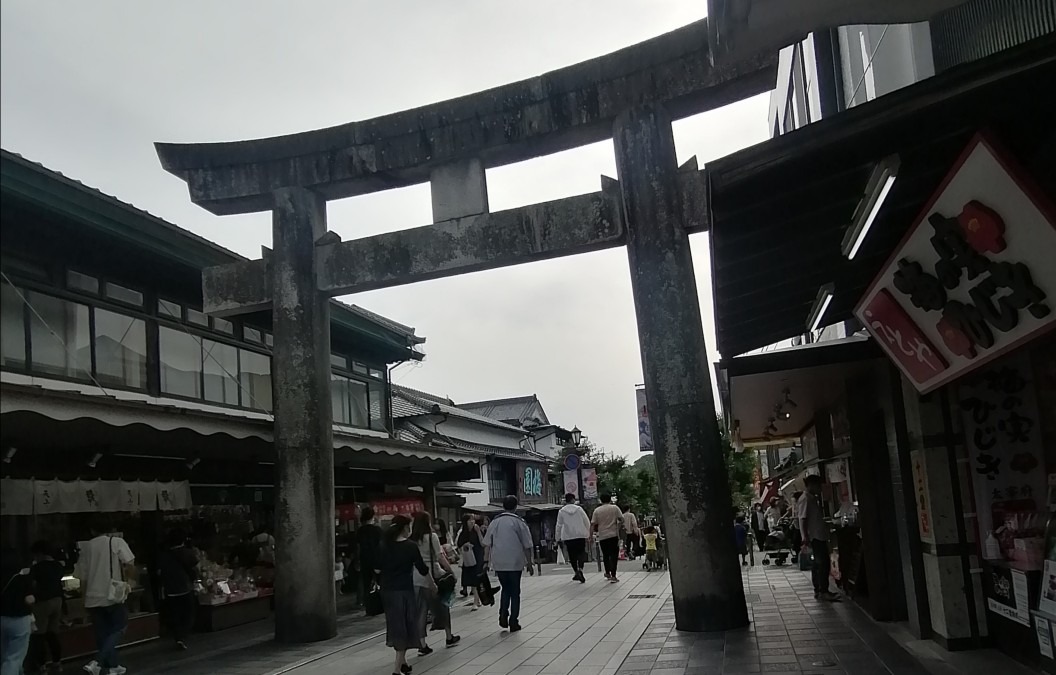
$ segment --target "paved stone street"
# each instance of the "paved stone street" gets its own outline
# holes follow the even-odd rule
[[[744,575],[753,625],[748,628],[724,633],[696,634],[676,632],[667,573],[646,573],[634,562],[623,562],[620,584],[609,584],[591,567],[585,584],[571,583],[567,568],[548,566],[541,577],[524,578],[521,633],[512,634],[499,628],[495,607],[472,611],[461,602],[453,611],[454,624],[463,641],[455,648],[443,649],[443,632],[430,634],[430,644],[437,650],[427,657],[409,656],[415,675],[734,675],[753,673],[822,673],[828,675],[914,675],[926,673],[976,672],[962,664],[952,671],[947,664],[936,662],[926,668],[850,601],[827,605],[814,600],[808,575],[792,568],[754,567]],[[129,650],[124,659],[130,673],[180,673],[188,675],[383,675],[391,671],[393,652],[384,645],[384,618],[347,614],[342,618],[338,639],[291,649],[270,641],[270,621],[196,638],[189,653],[173,653],[163,642]]]

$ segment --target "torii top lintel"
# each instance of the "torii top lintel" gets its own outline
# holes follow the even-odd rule
[[[433,167],[477,157],[488,166],[500,166],[611,138],[611,123],[621,111],[645,102],[663,102],[671,116],[677,119],[722,106],[771,89],[776,75],[776,54],[744,59],[730,65],[714,66],[709,55],[707,19],[598,58],[515,83],[389,115],[334,127],[264,139],[208,144],[155,144],[163,167],[187,181],[192,201],[219,215],[270,210],[274,189],[296,186],[311,188],[329,200],[426,182]]]

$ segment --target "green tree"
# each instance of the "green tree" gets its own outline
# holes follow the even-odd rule
[[[720,434],[720,442],[727,470],[733,510],[746,512],[750,505],[754,496],[753,486],[757,467],[757,459],[754,453],[749,450],[736,451],[728,430],[720,417],[718,423]]]

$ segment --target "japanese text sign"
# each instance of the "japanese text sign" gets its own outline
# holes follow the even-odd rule
[[[959,388],[959,405],[971,464],[980,540],[984,539],[987,533],[1002,526],[1007,516],[1018,513],[1034,514],[1042,507],[1046,486],[1046,475],[1036,392],[1031,376],[1030,360],[1026,354],[1015,354],[980,372],[979,376]]]
[[[857,306],[854,313],[919,392],[929,392],[986,363],[1024,341],[1056,325],[1056,267],[1050,260],[1056,248],[1056,228],[1050,206],[1030,194],[1021,181],[1019,170],[981,134],[972,141]]]
[[[546,481],[547,469],[545,464],[529,462],[517,462],[517,480],[518,498],[521,503],[545,502],[546,494]]]

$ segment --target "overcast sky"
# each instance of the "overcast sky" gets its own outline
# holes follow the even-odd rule
[[[372,117],[484,89],[598,56],[685,25],[705,15],[704,0],[536,1],[532,3],[456,0],[433,2],[294,2],[215,0],[58,2],[38,0],[4,0],[0,8],[0,138],[3,146],[253,258],[271,240],[268,214],[216,217],[190,203],[184,182],[162,170],[151,143],[239,140],[307,130]],[[537,393],[553,423],[576,426],[611,452],[637,457],[634,391],[642,376],[625,249],[621,249],[441,280],[342,298],[412,326],[427,339],[425,362],[396,368],[394,382],[464,401]],[[495,210],[599,190],[599,175],[616,176],[611,142],[488,171],[490,209]],[[767,94],[675,124],[679,162],[696,154],[703,163],[767,139]],[[428,184],[329,203],[329,224],[344,240],[427,224],[431,221]],[[693,251],[710,356],[715,359],[707,236],[694,235]]]

